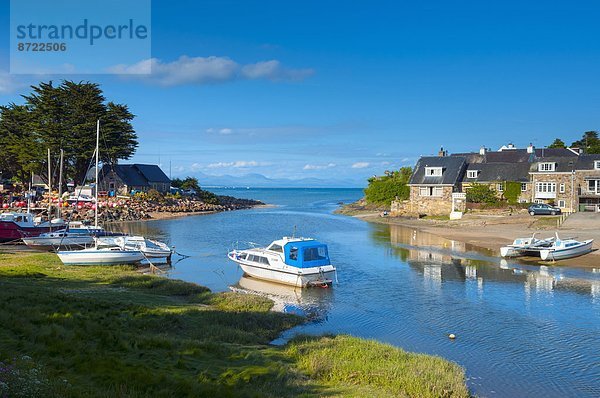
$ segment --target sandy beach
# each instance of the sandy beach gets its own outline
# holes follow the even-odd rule
[[[590,253],[580,257],[552,262],[543,262],[543,265],[550,265],[588,267],[600,267],[600,223],[600,214],[594,213],[575,213],[567,217],[563,224],[558,227],[556,223],[557,217],[545,216],[531,216],[524,211],[512,213],[505,212],[491,213],[468,213],[460,220],[449,220],[421,219],[398,217],[381,217],[379,212],[363,211],[352,215],[355,217],[370,222],[400,225],[442,237],[474,245],[483,248],[492,250],[499,256],[499,248],[510,243],[516,238],[530,236],[534,233],[540,237],[552,237],[557,231],[561,238],[573,237],[580,240],[594,239],[594,250]]]

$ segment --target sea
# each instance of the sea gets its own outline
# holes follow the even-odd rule
[[[308,322],[283,333],[273,344],[283,344],[296,334],[347,334],[380,341],[411,351],[441,356],[464,367],[471,392],[480,397],[600,397],[600,268],[550,267],[501,260],[496,253],[405,227],[372,223],[333,213],[342,204],[353,202],[364,195],[361,189],[231,189],[212,189],[216,194],[263,200],[269,207],[155,221],[127,223],[122,226],[126,231],[161,239],[175,246],[174,264],[167,276],[204,285],[215,291],[237,291],[264,295],[273,299],[277,310],[307,316]],[[266,245],[274,240],[293,235],[319,239],[328,245],[331,259],[338,269],[337,279],[331,288],[296,289],[247,277],[226,255],[229,250],[253,244]]]

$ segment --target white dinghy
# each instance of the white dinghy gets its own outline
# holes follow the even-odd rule
[[[540,258],[543,260],[558,260],[576,257],[586,254],[592,251],[593,239],[582,241],[578,241],[574,239],[569,239],[561,240],[557,238],[555,242],[551,246],[546,249],[540,250]]]

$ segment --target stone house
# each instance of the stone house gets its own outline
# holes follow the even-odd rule
[[[502,198],[508,182],[520,183],[520,192],[517,201],[521,203],[525,203],[530,201],[532,186],[529,180],[530,163],[519,162],[519,163],[469,163],[462,182],[462,192],[466,192],[473,184],[484,184],[496,190],[498,197]]]
[[[579,211],[600,211],[600,155],[586,155],[573,148],[536,148],[531,144],[526,148],[520,149],[509,143],[496,152],[482,147],[479,152],[459,153],[448,156],[442,149],[437,157],[423,157],[418,161],[408,185],[410,186],[410,201],[405,207],[408,212],[415,214],[449,214],[452,209],[452,193],[465,192],[475,183],[488,185],[496,190],[501,198],[508,182],[520,183],[521,190],[517,200],[522,203],[548,203],[560,207],[564,212]]]
[[[161,169],[156,165],[135,164],[127,165],[104,165],[99,173],[99,185],[100,191],[104,191],[111,195],[126,195],[137,192],[146,192],[153,188],[161,193],[169,193],[171,181]]]
[[[409,181],[410,193],[409,212],[415,214],[421,214],[436,215],[449,214],[452,210],[452,193],[461,192],[461,181],[467,166],[466,158],[461,156],[446,156],[442,152],[442,156],[432,157],[424,157],[420,158]]]

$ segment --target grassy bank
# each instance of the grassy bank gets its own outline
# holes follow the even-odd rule
[[[208,289],[191,283],[140,274],[131,267],[64,267],[53,254],[0,254],[0,379],[0,396],[64,396],[68,397],[157,396],[363,396],[368,392],[370,396],[468,397],[462,368],[439,358],[406,353],[394,347],[345,336],[296,339],[284,347],[271,347],[267,344],[283,330],[303,322],[300,317],[271,312],[272,302],[261,297],[228,293],[213,294]]]

